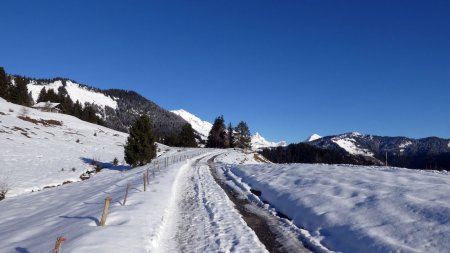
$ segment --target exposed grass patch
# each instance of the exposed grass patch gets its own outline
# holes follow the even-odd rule
[[[61,121],[53,120],[35,119],[31,118],[27,116],[18,116],[18,118],[35,124],[38,125],[40,124],[46,126],[62,126],[63,124],[63,122]]]

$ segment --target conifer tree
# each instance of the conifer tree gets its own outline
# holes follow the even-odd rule
[[[125,148],[125,161],[134,167],[144,165],[150,162],[156,155],[156,151],[155,138],[153,134],[153,129],[149,117],[145,115],[140,116],[129,130],[129,136]]]
[[[234,141],[235,143],[234,136],[234,130],[232,126],[231,121],[228,126],[228,140],[229,148],[234,148],[235,146]]]
[[[241,121],[237,126],[235,129],[236,133],[235,146],[239,148],[246,149],[250,149],[251,147],[251,136],[250,131],[247,124],[243,121]]]
[[[225,144],[226,136],[224,120],[223,116],[218,116],[215,120],[212,128],[209,133],[207,141],[206,147],[211,148],[226,148]]]
[[[10,88],[9,78],[4,70],[4,68],[2,67],[0,67],[0,97],[4,98],[5,100],[9,100],[9,86]]]
[[[17,104],[25,106],[30,106],[31,104],[31,100],[30,102],[28,92],[27,85],[27,81],[25,78],[21,77],[17,77],[13,80],[15,80],[15,84],[16,85],[12,86],[10,95],[11,97],[11,102]]]
[[[41,102],[47,102],[46,98],[47,96],[47,92],[45,88],[46,87],[43,87],[40,92],[38,98],[36,102],[38,103]]]
[[[195,139],[195,134],[191,124],[188,123],[183,126],[178,138],[178,145],[182,147],[197,147],[197,143]]]

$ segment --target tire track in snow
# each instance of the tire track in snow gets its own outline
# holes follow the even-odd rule
[[[216,184],[205,159],[200,159],[180,169],[177,186],[174,193],[175,197],[173,204],[168,212],[167,223],[162,234],[161,243],[161,252],[267,252],[264,246],[259,240],[255,233],[246,224],[234,206],[220,186]]]

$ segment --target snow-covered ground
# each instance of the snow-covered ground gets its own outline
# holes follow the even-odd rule
[[[179,172],[184,166],[188,166],[186,158],[197,157],[208,150],[195,149],[171,150],[159,158],[159,169],[152,164],[126,171],[105,171],[98,174],[88,180],[38,192],[25,194],[12,198],[7,198],[0,202],[0,212],[3,216],[0,220],[0,252],[50,252],[53,248],[57,236],[63,236],[67,239],[63,246],[63,252],[153,252],[158,251],[161,244],[161,236],[163,229],[169,221],[167,217],[171,200],[174,196],[174,189]],[[106,226],[102,227],[98,226],[105,198],[112,197],[112,203]],[[147,191],[143,192],[143,173],[150,167],[150,181]],[[127,183],[131,185],[129,195],[125,206],[122,205]],[[166,169],[164,165],[167,158],[169,165]]]
[[[250,161],[251,156],[237,153],[229,153],[217,159],[222,165],[225,174],[250,188],[261,191],[261,199],[267,202],[278,211],[289,217],[297,226],[307,230],[311,241],[315,241],[332,251],[341,252],[450,252],[450,181],[450,174],[444,173],[396,168],[354,166],[346,165],[288,164],[259,164],[255,161]],[[242,165],[236,164],[238,160],[244,161]]]
[[[110,165],[116,156],[121,163],[123,159],[123,146],[126,141],[127,134],[93,124],[87,123],[69,115],[45,112],[12,104],[0,98],[0,145],[2,152],[0,152],[0,182],[7,183],[9,188],[8,197],[39,190],[46,186],[52,186],[61,184],[66,181],[80,181],[79,176],[89,168],[91,168],[91,161],[96,160]],[[110,170],[120,170],[127,166],[110,166]],[[27,119],[23,118],[25,109]],[[49,119],[56,122],[47,123]],[[52,124],[58,122],[62,125]]]

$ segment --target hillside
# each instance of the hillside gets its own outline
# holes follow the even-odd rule
[[[89,105],[93,107],[97,115],[104,121],[104,125],[110,128],[126,133],[128,129],[138,116],[142,114],[147,114],[152,121],[155,134],[159,137],[163,137],[177,134],[181,131],[181,127],[187,122],[184,119],[162,108],[153,102],[133,91],[115,89],[103,90],[80,84],[72,80],[60,78],[50,79],[40,79],[26,78],[28,91],[34,103],[37,101],[39,94],[44,87],[47,91],[51,89],[57,94],[61,91],[66,92],[73,102],[79,101],[82,106]]]
[[[9,190],[6,197],[10,197],[43,189],[45,187],[60,185],[64,182],[70,182],[80,181],[80,175],[93,168],[91,164],[93,160],[101,162],[111,170],[122,170],[128,166],[112,166],[113,159],[118,158],[119,162],[123,162],[123,146],[128,135],[108,128],[82,121],[72,116],[62,114],[42,112],[38,110],[27,108],[7,102],[0,97],[0,145],[3,149],[0,153],[0,182],[8,184]]]

